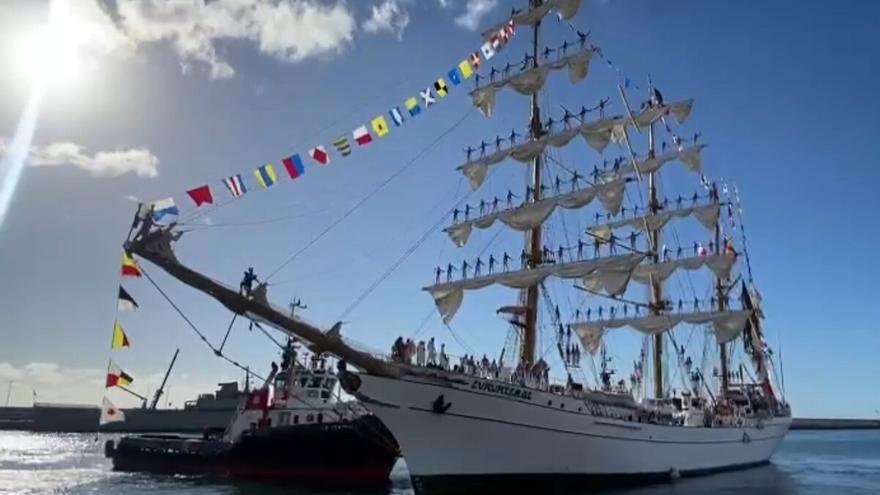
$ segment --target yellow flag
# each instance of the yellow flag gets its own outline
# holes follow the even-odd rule
[[[123,251],[123,254],[121,266],[121,275],[124,277],[141,277],[141,273],[138,265],[134,258],[133,259],[127,251]]]
[[[380,115],[372,120],[371,123],[373,129],[377,135],[377,136],[382,137],[389,133],[389,129],[388,124],[384,117]]]
[[[114,325],[111,346],[112,349],[117,349],[126,348],[130,347],[130,342],[128,338],[123,329],[117,320]]]
[[[448,93],[448,87],[446,83],[442,77],[434,83],[434,87],[437,93],[441,98],[446,96]]]
[[[458,67],[464,80],[470,78],[473,73],[470,62],[466,59],[461,61]]]

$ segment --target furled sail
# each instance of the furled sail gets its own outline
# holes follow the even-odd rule
[[[449,323],[463,302],[464,291],[481,289],[494,284],[498,284],[511,288],[520,289],[535,286],[551,276],[567,279],[582,278],[590,274],[610,273],[612,277],[617,277],[620,269],[630,272],[644,259],[644,254],[629,254],[625,255],[565,263],[547,264],[532,268],[491,274],[436,284],[423,288],[432,295],[443,321]]]
[[[610,122],[617,118],[607,119],[585,123],[580,126],[570,128],[538,139],[525,142],[519,145],[508,147],[470,161],[458,167],[468,180],[473,190],[477,189],[484,183],[489,167],[500,163],[509,157],[517,161],[527,163],[542,153],[548,145],[556,147],[566,146],[576,135],[581,134],[589,144],[591,134],[605,132],[601,129],[608,128]],[[646,157],[636,158],[636,165],[640,174],[645,174],[656,171],[665,164],[671,161],[678,160],[690,171],[698,173],[701,169],[701,152],[705,145],[698,145],[679,149],[673,149],[652,158]],[[625,162],[616,169],[607,171],[605,175],[609,177],[634,172],[632,162]]]
[[[750,310],[736,310],[732,311],[714,311],[642,316],[572,323],[572,328],[578,334],[587,349],[605,330],[625,327],[629,327],[644,333],[652,335],[666,332],[680,323],[697,324],[711,324],[718,342],[723,343],[729,342],[737,337],[751,314]]]
[[[692,215],[708,230],[714,229],[719,219],[720,205],[714,203],[706,205],[681,208],[648,215],[621,219],[587,228],[587,232],[596,237],[607,239],[615,229],[626,227],[644,231],[649,230],[658,230],[662,228],[673,218],[684,218]]]
[[[593,53],[592,47],[584,46],[577,52],[563,56],[556,60],[502,78],[477,88],[470,93],[474,106],[478,107],[486,117],[491,117],[495,106],[496,95],[498,91],[508,86],[523,95],[532,95],[543,87],[545,83],[550,70],[568,69],[569,78],[572,83],[580,82],[587,76],[589,64]]]
[[[638,267],[634,272],[632,278],[638,282],[646,284],[650,282],[651,275],[664,282],[676,270],[681,269],[692,271],[698,270],[705,266],[712,271],[715,276],[723,279],[728,278],[737,257],[727,254],[717,254],[719,255],[700,256],[678,259],[657,263],[645,264]]]
[[[515,12],[510,18],[516,26],[532,26],[538,22],[551,11],[556,11],[563,20],[567,20],[573,17],[577,12],[581,6],[582,0],[549,0],[536,7],[525,10]],[[483,37],[487,40],[500,29],[503,28],[507,21],[496,25],[482,33]]]
[[[617,281],[610,281],[607,275],[601,277],[591,273],[583,278],[584,287],[592,291],[603,291],[607,294],[617,296],[624,293],[630,279],[643,284],[649,284],[652,276],[661,282],[666,280],[678,269],[693,271],[698,270],[705,266],[716,276],[722,278],[728,278],[736,258],[725,253],[720,255],[701,256],[671,260],[666,262],[641,264],[629,273],[625,279],[621,276]]]
[[[589,328],[579,328],[576,333],[579,336],[584,348],[592,355],[595,355],[598,351],[600,347],[602,338],[604,334],[604,328],[591,327]]]
[[[654,157],[644,157],[636,160],[636,168],[639,174],[648,174],[656,171],[666,163],[677,160],[683,164],[689,171],[697,173],[700,172],[702,164],[701,155],[701,150],[707,146],[700,143],[700,145],[671,150]],[[616,173],[619,174],[632,173],[634,169],[632,162],[626,162],[620,166]]]
[[[529,202],[515,208],[491,212],[474,219],[455,224],[445,229],[451,240],[459,247],[466,244],[474,226],[481,229],[488,229],[497,219],[510,228],[520,231],[526,231],[543,223],[557,207],[572,209],[580,208],[590,203],[597,197],[606,210],[613,213],[619,212],[622,204],[626,180],[621,178],[596,186],[577,190],[561,195],[545,198],[535,202]]]
[[[615,117],[612,122],[600,129],[596,129],[585,137],[590,145],[601,154],[610,141],[623,142],[625,127],[630,126],[644,127],[668,115],[673,115],[679,124],[683,124],[689,116],[693,106],[693,99],[687,99],[648,108],[634,114],[632,119],[625,117]]]

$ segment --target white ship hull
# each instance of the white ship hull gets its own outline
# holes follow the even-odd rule
[[[583,400],[467,377],[455,383],[446,380],[411,376],[396,380],[361,373],[357,394],[391,431],[398,441],[417,490],[434,493],[449,488],[472,486],[508,489],[512,486],[525,489],[534,481],[546,491],[570,481],[582,482],[584,478],[633,482],[741,468],[768,462],[789,428],[790,418],[772,418],[758,427],[694,427],[648,424],[592,414]],[[441,413],[435,412],[433,405],[441,394],[448,409]]]

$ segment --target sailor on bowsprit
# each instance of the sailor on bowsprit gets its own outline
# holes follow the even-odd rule
[[[254,267],[249,267],[244,273],[243,278],[240,284],[240,291],[242,295],[249,297],[253,295],[253,283],[258,282],[258,278],[254,272]]]

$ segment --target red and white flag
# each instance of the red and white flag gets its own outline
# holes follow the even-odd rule
[[[322,165],[327,165],[330,161],[329,156],[324,146],[319,145],[309,151],[309,154],[314,160]]]
[[[101,412],[99,420],[99,425],[116,422],[120,422],[125,420],[125,416],[122,410],[118,409],[108,398],[104,397],[102,404]]]
[[[355,141],[359,146],[363,146],[372,142],[373,141],[372,137],[366,127],[367,126],[362,126],[353,131],[353,137]]]

